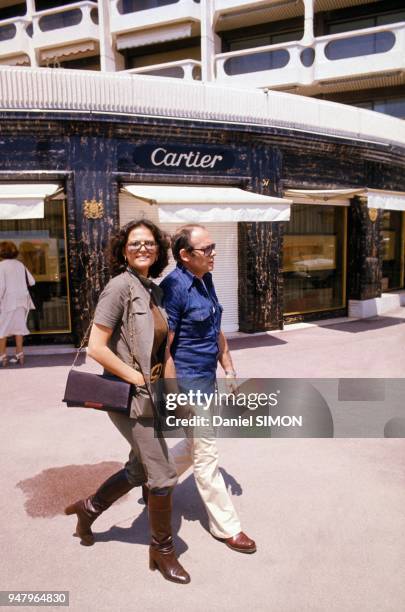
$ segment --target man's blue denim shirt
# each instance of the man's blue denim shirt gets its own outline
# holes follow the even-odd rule
[[[176,268],[164,279],[160,285],[164,292],[163,304],[167,312],[170,330],[175,332],[175,337],[171,347],[171,352],[175,363],[177,376],[185,378],[204,377],[215,377],[219,349],[218,342],[221,325],[222,307],[219,303],[214,287],[211,273],[205,274],[202,281],[183,266],[178,263]]]

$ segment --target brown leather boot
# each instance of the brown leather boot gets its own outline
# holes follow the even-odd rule
[[[158,495],[149,490],[148,501],[148,507],[151,536],[151,541],[149,553],[150,557],[150,570],[159,569],[162,574],[167,580],[182,584],[186,584],[190,582],[190,577],[177,559],[174,547],[171,528],[171,492],[166,495]]]
[[[147,506],[148,506],[149,488],[145,485],[142,485],[142,497],[146,507]]]
[[[122,469],[107,479],[99,488],[94,495],[76,502],[65,509],[65,515],[77,514],[77,522],[75,535],[81,538],[82,545],[90,546],[94,544],[94,536],[91,530],[91,525],[102,512],[109,508],[111,504],[131,490],[134,486],[128,480],[126,470]]]

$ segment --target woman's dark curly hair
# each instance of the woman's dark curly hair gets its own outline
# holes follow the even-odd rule
[[[168,235],[152,222],[147,219],[137,219],[131,221],[120,229],[119,233],[111,239],[110,246],[110,268],[113,278],[126,270],[127,264],[124,257],[124,250],[127,243],[130,232],[134,229],[141,226],[145,227],[150,230],[158,246],[158,256],[156,262],[150,267],[148,277],[157,278],[167,266],[169,262],[168,253],[170,242]]]

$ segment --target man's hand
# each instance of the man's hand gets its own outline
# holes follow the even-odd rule
[[[234,371],[225,371],[225,383],[228,393],[236,395],[238,390],[238,386],[236,380],[236,372]]]
[[[226,337],[221,329],[219,337],[219,361],[224,371],[225,375],[225,381],[226,387],[229,393],[235,394],[237,392],[236,375],[233,364]]]

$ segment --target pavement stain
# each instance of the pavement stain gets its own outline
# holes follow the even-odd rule
[[[123,467],[121,463],[109,461],[96,464],[72,465],[49,468],[30,478],[21,481],[16,484],[17,488],[21,489],[27,498],[24,505],[26,513],[32,518],[50,518],[64,513],[64,508],[73,502],[94,493],[98,487],[103,481]]]

